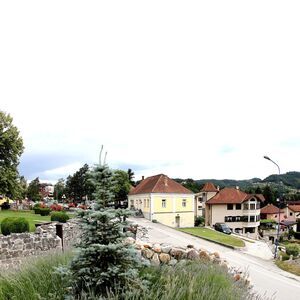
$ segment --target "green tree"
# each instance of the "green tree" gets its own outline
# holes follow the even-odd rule
[[[89,167],[88,164],[84,164],[84,166],[82,167],[76,172],[71,176],[67,176],[66,187],[66,193],[69,198],[71,198],[75,201],[79,202],[83,200],[86,196],[90,199],[92,195],[94,188],[89,179],[90,177]]]
[[[25,199],[27,195],[27,190],[28,186],[27,181],[24,176],[20,176],[18,179],[18,192],[17,194],[19,199]]]
[[[276,201],[275,200],[274,193],[272,189],[269,185],[267,185],[263,188],[263,192],[262,192],[265,199],[266,200],[264,204],[265,204],[265,205],[270,203],[275,204]]]
[[[65,194],[66,187],[65,180],[62,178],[60,178],[54,186],[54,195],[55,199],[61,200],[63,195]]]
[[[78,245],[78,253],[72,261],[70,269],[73,291],[73,295],[79,299],[84,298],[84,293],[93,294],[95,298],[106,297],[108,292],[118,292],[126,287],[127,282],[134,283],[138,277],[138,272],[137,268],[139,264],[135,250],[129,245],[124,243],[125,234],[124,227],[127,226],[126,218],[129,214],[129,211],[120,209],[116,210],[108,207],[114,200],[114,184],[113,173],[106,164],[100,164],[95,166],[92,172],[91,181],[95,187],[94,196],[96,200],[95,211],[84,210],[79,214],[82,232],[80,241]]]
[[[255,194],[262,194],[263,193],[260,187],[258,186],[255,190]]]
[[[29,183],[27,191],[27,196],[30,200],[35,201],[41,201],[42,199],[42,197],[40,193],[40,182],[38,177],[37,177]]]
[[[130,180],[128,176],[128,173],[122,170],[115,170],[113,175],[113,179],[115,183],[114,188],[114,195],[116,206],[119,206],[121,202],[122,201],[126,201],[127,199],[127,197],[131,187]]]
[[[18,176],[19,176],[17,168],[19,163],[19,159],[24,149],[23,145],[23,141],[16,126],[13,125],[13,118],[9,115],[0,110],[0,193],[8,196],[14,198],[18,195]]]
[[[133,173],[132,169],[129,168],[127,171],[129,181],[132,186],[135,186],[135,181],[133,180],[134,176],[134,171]]]

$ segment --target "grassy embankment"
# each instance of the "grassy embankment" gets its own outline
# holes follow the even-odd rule
[[[244,241],[236,237],[222,233],[216,231],[211,229],[199,227],[194,227],[196,228],[183,228],[179,229],[180,231],[191,234],[198,237],[202,238],[225,245],[225,246],[236,247],[244,247],[245,245]]]

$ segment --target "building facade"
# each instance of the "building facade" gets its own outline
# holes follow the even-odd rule
[[[164,174],[160,174],[158,175],[152,176],[142,180],[138,186],[131,190],[128,196],[129,207],[132,209],[141,210],[145,218],[152,221],[155,220],[165,225],[172,227],[194,227],[194,194],[190,191]]]
[[[205,203],[218,193],[219,189],[214,186],[214,184],[209,182],[210,183],[205,183],[203,187],[200,191],[199,193],[195,194],[195,215],[196,217],[199,216],[205,217]]]
[[[217,223],[226,223],[233,232],[243,234],[249,234],[256,238],[258,232],[258,227],[260,224],[260,206],[264,199],[262,195],[256,195],[248,194],[239,190],[238,188],[225,188],[221,190],[214,196],[206,202],[205,209],[205,225],[213,227]]]

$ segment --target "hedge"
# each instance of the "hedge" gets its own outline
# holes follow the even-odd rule
[[[62,223],[66,223],[67,219],[68,221],[70,217],[64,212],[55,212],[51,213],[51,221],[57,221]]]
[[[29,223],[26,219],[21,217],[17,218],[13,217],[8,217],[3,220],[1,224],[1,230],[3,235],[8,235],[11,233],[16,233],[29,232]]]
[[[43,216],[48,216],[50,214],[51,210],[50,208],[40,208],[39,211],[40,215]]]

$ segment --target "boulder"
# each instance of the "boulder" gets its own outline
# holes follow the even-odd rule
[[[150,259],[153,255],[154,253],[151,249],[145,248],[142,250],[142,256],[148,259]]]
[[[124,244],[129,245],[131,245],[135,243],[135,241],[132,237],[128,237],[124,240]]]
[[[178,260],[182,258],[185,253],[185,250],[178,248],[172,248],[170,252],[170,255],[176,259]]]
[[[175,266],[177,264],[177,260],[173,258],[172,257],[170,261],[169,262],[170,267],[171,266]]]
[[[208,253],[209,252],[207,252],[203,250],[199,252],[199,258],[205,261],[210,261],[211,259]]]
[[[154,244],[152,250],[157,253],[161,253],[162,251],[160,244]]]
[[[150,261],[152,263],[150,264],[154,266],[158,266],[160,265],[160,261],[159,257],[157,253],[154,253]]]
[[[199,259],[199,254],[195,249],[191,248],[192,249],[188,251],[186,255],[186,258],[190,260],[195,260]]]
[[[170,255],[165,253],[161,253],[160,255],[159,253],[159,258],[162,263],[165,264],[169,263],[171,259]]]
[[[171,251],[172,247],[171,245],[162,245],[161,248],[161,252],[163,253],[167,253],[167,254]]]
[[[144,248],[152,248],[152,244],[150,243],[143,243]]]

